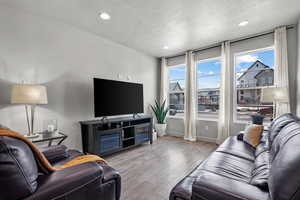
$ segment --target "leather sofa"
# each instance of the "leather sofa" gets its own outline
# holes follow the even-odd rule
[[[90,162],[74,166],[48,174],[41,173],[30,149],[24,142],[14,138],[4,136],[0,136],[0,200],[17,200],[21,199],[30,200],[67,200],[120,200],[121,182],[121,177],[113,168],[103,163]],[[55,167],[59,166],[74,158],[83,154],[78,151],[65,149],[60,146],[50,148],[50,153],[45,153],[45,155],[51,164]],[[61,154],[57,154],[60,150]]]
[[[170,194],[170,200],[266,200],[300,200],[300,123],[299,118],[291,114],[285,114],[273,120],[269,127],[269,131],[265,132],[260,144],[256,149],[245,143],[236,136],[229,137],[224,143],[219,146],[215,152],[214,152],[173,188]]]

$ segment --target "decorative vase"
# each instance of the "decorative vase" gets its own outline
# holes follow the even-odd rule
[[[155,128],[157,132],[157,135],[160,136],[164,136],[166,134],[166,130],[167,124],[155,124]]]

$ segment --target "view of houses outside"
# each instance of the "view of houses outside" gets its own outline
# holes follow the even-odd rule
[[[184,94],[185,82],[186,66],[182,65],[181,66],[171,67],[169,69],[169,75],[168,73],[169,79],[169,106],[170,110],[169,114],[172,116],[177,116],[181,117],[184,116]]]
[[[219,101],[220,93],[219,95],[220,84],[221,76],[220,78],[221,70],[221,59],[217,58],[201,61],[196,64],[197,72],[197,100],[198,118],[212,119],[216,119],[218,116],[219,105]]]
[[[273,102],[261,102],[261,95],[263,87],[269,87],[274,85],[274,49],[267,50],[251,53],[239,55],[235,57],[236,85],[236,94],[237,115],[236,119],[239,120],[249,119],[249,115],[258,113],[264,115],[267,120],[273,117]]]
[[[274,85],[274,50],[268,50],[247,54],[235,56],[236,65],[235,70],[236,82],[235,86],[236,90],[236,111],[238,120],[242,120],[249,119],[250,115],[257,113],[264,114],[267,118],[273,116],[273,102],[260,102],[262,88]],[[196,64],[197,70],[197,101],[198,117],[211,118],[215,118],[218,116],[219,104],[220,75],[221,67],[220,59],[212,59],[206,61],[200,62]],[[185,66],[180,66],[178,67],[170,68],[169,73],[169,94],[170,116],[184,116],[184,100],[185,78]]]

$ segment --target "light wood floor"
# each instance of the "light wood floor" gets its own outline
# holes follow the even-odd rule
[[[203,142],[187,142],[180,138],[170,137],[161,137],[151,145],[147,144],[119,153],[104,158],[109,162],[109,164],[120,172],[122,179],[122,189],[121,200],[167,200],[169,196],[169,193],[173,186],[177,183],[213,151],[216,149],[216,145],[211,143]]]

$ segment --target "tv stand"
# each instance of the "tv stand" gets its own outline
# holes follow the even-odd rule
[[[134,113],[133,116],[134,119],[141,118],[141,117],[138,113]]]
[[[113,118],[109,120],[106,118],[102,118],[98,120],[84,121],[80,122],[81,126],[81,130],[83,151],[85,153],[100,155],[102,156],[117,152],[148,142],[152,143],[152,116],[140,115],[135,114],[131,117],[125,117]]]
[[[108,119],[105,115],[103,118],[102,116],[99,120],[104,122],[107,121],[108,123]]]

